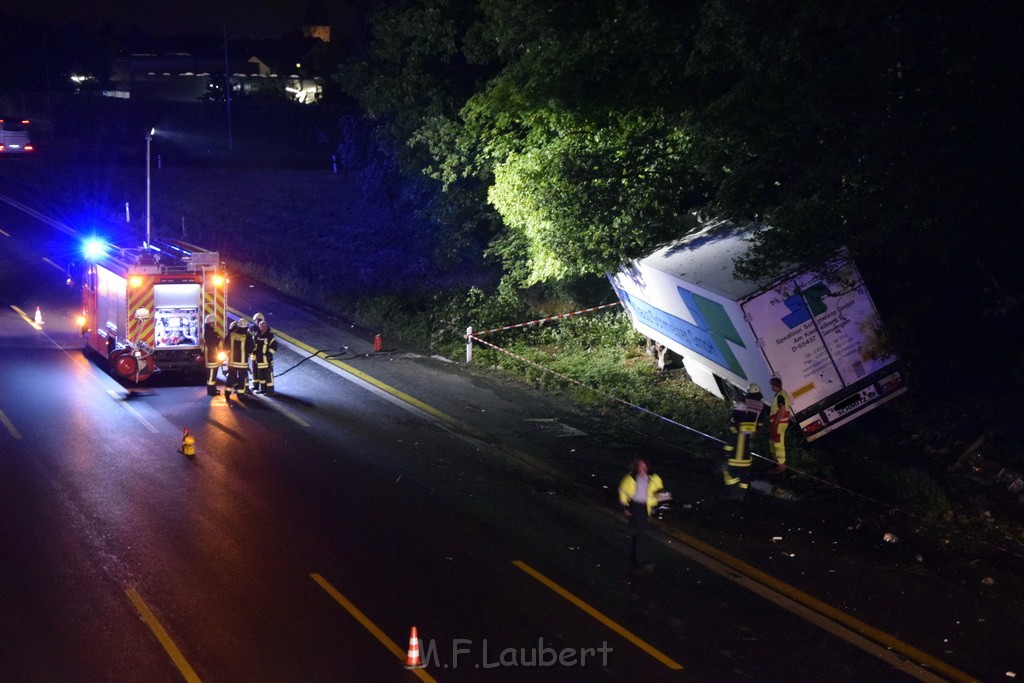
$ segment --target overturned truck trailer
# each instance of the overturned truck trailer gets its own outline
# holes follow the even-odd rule
[[[751,382],[767,389],[771,376],[779,376],[790,393],[795,420],[809,440],[817,439],[907,391],[896,355],[886,349],[881,319],[856,267],[844,249],[818,268],[790,273],[773,281],[754,281],[736,275],[734,262],[750,250],[750,228],[719,220],[688,237],[668,245],[609,274],[609,278],[632,323],[662,360],[677,354],[694,383],[723,398],[734,398]]]

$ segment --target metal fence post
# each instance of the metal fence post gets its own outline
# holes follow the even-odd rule
[[[466,332],[466,362],[471,364],[472,360],[472,352],[473,348],[472,341],[472,336],[473,330],[472,326],[468,326]]]

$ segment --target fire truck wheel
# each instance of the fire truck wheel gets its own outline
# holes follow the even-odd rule
[[[110,362],[116,374],[121,377],[135,381],[142,381],[148,378],[155,369],[155,364],[151,356],[145,356],[142,363],[140,364],[130,349],[121,349],[110,355]]]

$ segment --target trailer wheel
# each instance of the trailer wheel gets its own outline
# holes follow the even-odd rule
[[[680,356],[663,345],[657,345],[657,361],[658,369],[662,371],[666,371],[679,365]]]
[[[728,402],[732,403],[743,399],[745,395],[745,391],[736,386],[730,382],[717,375],[714,375],[716,383],[722,395]]]

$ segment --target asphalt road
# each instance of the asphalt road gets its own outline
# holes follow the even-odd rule
[[[61,227],[0,204],[0,556],[5,575],[0,585],[0,675],[6,680],[268,680],[736,680],[1002,680],[1010,671],[1024,676],[1019,653],[1021,615],[991,587],[953,574],[948,562],[859,533],[855,523],[794,502],[755,498],[740,505],[714,495],[713,475],[683,454],[716,448],[649,423],[587,413],[548,395],[388,343],[384,353],[373,352],[373,330],[364,330],[241,278],[233,278],[228,305],[243,315],[263,311],[281,339],[276,397],[228,401],[166,376],[143,388],[119,384],[83,348],[72,320],[79,303],[60,270],[75,244]],[[627,568],[627,529],[614,504],[614,489],[631,456],[650,454],[676,499],[661,521],[653,571],[635,575]],[[411,627],[417,627],[427,668],[404,669]],[[197,438],[194,459],[179,454],[184,426]],[[44,324],[33,325],[37,305]]]

